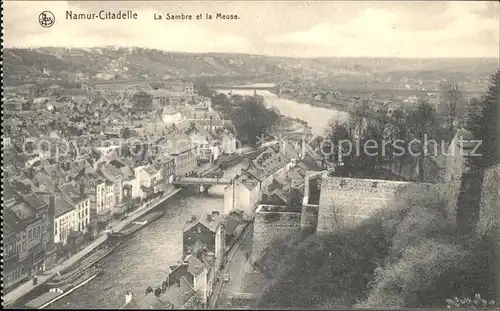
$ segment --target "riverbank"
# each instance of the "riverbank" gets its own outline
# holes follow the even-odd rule
[[[327,102],[322,100],[317,100],[309,98],[303,97],[299,97],[286,94],[284,94],[278,95],[278,94],[277,90],[272,89],[268,91],[280,97],[281,98],[294,101],[301,104],[307,104],[316,107],[325,108],[343,112],[350,113],[351,111],[349,107],[347,105],[336,103]]]
[[[47,270],[39,276],[37,285],[33,285],[32,280],[29,280],[5,295],[4,299],[6,306],[12,307],[26,296],[35,289],[41,290],[40,285],[44,284],[55,276],[57,272],[68,271],[84,260],[107,242],[109,242],[108,236],[108,232],[119,232],[141,217],[150,212],[170,198],[182,191],[184,187],[179,188],[171,188],[162,196],[145,203],[141,206],[130,213],[126,214],[126,218],[117,221],[109,226],[107,230],[101,233],[88,245],[67,260]],[[203,176],[217,169],[217,165],[209,162],[207,165],[201,166],[195,171]],[[102,258],[92,263],[93,264]]]
[[[4,306],[12,306],[21,298],[56,276],[57,272],[62,271],[66,271],[104,244],[108,239],[108,232],[101,232],[92,242],[83,249],[62,263],[47,270],[37,277],[37,284],[33,285],[32,279],[22,284],[8,293],[3,298],[4,302]],[[134,211],[128,214],[127,217],[110,226],[110,230],[114,232],[118,232],[142,216],[154,209],[166,200],[180,192],[183,188],[176,188],[168,192],[161,197],[146,203]]]

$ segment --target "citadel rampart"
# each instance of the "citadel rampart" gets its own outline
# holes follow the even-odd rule
[[[283,206],[267,205],[259,205],[255,213],[254,224],[252,247],[252,262],[259,260],[269,246],[278,239],[292,233],[299,232],[300,230],[301,209],[291,209]]]
[[[352,225],[372,216],[377,212],[382,210],[386,210],[391,207],[390,203],[397,199],[416,193],[423,193],[431,191],[437,191],[443,199],[449,200],[448,211],[449,217],[455,220],[456,214],[456,199],[460,183],[459,181],[440,184],[421,183],[381,180],[367,179],[360,179],[336,177],[329,177],[327,172],[323,172],[319,205],[317,232],[330,232],[336,230],[339,226]]]
[[[291,233],[302,231],[308,233],[316,232],[321,233],[332,232],[343,226],[356,224],[374,215],[381,210],[386,210],[397,205],[391,204],[398,199],[416,195],[424,195],[432,191],[437,196],[448,202],[446,211],[450,219],[456,220],[456,204],[460,186],[460,179],[444,183],[434,184],[383,180],[330,177],[327,172],[314,172],[307,175],[305,179],[305,190],[302,208],[291,209],[284,206],[264,205],[259,205],[255,214],[253,238],[252,261],[260,259],[268,247],[279,238]]]
[[[305,178],[304,192],[304,196],[302,204],[302,210],[300,226],[302,231],[307,232],[312,232],[316,231],[318,221],[319,201],[321,188],[322,172],[310,172]]]
[[[477,226],[477,230],[480,234],[495,226],[500,227],[500,163],[487,169],[484,174],[482,190],[479,219]]]

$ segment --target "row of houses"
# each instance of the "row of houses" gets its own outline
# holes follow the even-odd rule
[[[245,218],[253,218],[256,206],[260,203],[265,204],[278,203],[290,206],[299,205],[304,192],[304,177],[306,171],[318,171],[326,168],[326,162],[319,153],[319,144],[315,145],[314,139],[307,143],[303,135],[296,137],[291,137],[280,142],[278,146],[270,147],[248,163],[247,167],[224,189],[224,213],[228,214],[234,211],[242,213]]]
[[[4,224],[8,227],[9,245],[9,263],[7,271],[6,287],[14,286],[33,274],[54,264],[63,251],[76,252],[84,242],[91,239],[99,230],[104,230],[114,217],[120,217],[130,209],[168,190],[176,176],[186,176],[192,174],[197,168],[196,146],[188,135],[176,135],[167,139],[168,143],[145,148],[138,154],[130,154],[117,147],[101,151],[94,148],[90,153],[68,154],[56,158],[35,152],[29,155],[22,152],[14,141],[3,147],[6,158],[3,183],[10,186],[11,192],[4,194],[5,199],[9,198],[8,211],[9,215]],[[34,232],[32,222],[43,222],[43,225],[35,225]],[[29,244],[36,237],[38,244]],[[45,242],[41,242],[42,235]],[[44,209],[43,213],[37,210]],[[29,242],[24,242],[27,237]]]
[[[248,162],[246,167],[225,189],[225,198],[223,214],[217,211],[201,215],[194,215],[186,223],[183,230],[183,249],[182,258],[175,264],[168,267],[165,281],[149,294],[137,295],[128,291],[124,308],[139,309],[148,309],[152,308],[163,309],[173,308],[177,309],[198,308],[206,307],[210,301],[216,284],[224,281],[223,269],[227,262],[226,255],[252,218],[258,204],[271,202],[291,207],[302,204],[306,170],[320,170],[322,163],[320,157],[315,151],[315,146],[306,143],[304,136],[290,137],[276,148],[269,148]]]
[[[146,291],[144,295],[128,292],[126,298],[124,309],[198,309],[205,308],[208,304],[216,283],[224,281],[221,271],[226,261],[226,253],[246,224],[239,213],[234,212],[229,215],[221,215],[218,210],[198,217],[194,215],[186,223],[183,230],[183,251],[181,259],[176,263],[167,267],[166,277],[162,284],[157,284],[156,288],[150,292]]]

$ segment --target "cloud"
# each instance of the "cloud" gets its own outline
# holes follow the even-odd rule
[[[448,21],[441,27],[435,27],[431,24],[416,29],[408,26],[408,20],[404,14],[386,9],[366,9],[349,21],[337,24],[331,23],[321,23],[306,30],[287,33],[265,38],[268,44],[277,44],[297,48],[304,45],[308,45],[311,52],[317,54],[312,56],[362,56],[385,57],[499,57],[499,18],[485,18],[479,13],[485,8],[465,2],[450,2],[449,8],[439,16],[433,18],[434,21]],[[414,22],[425,23],[430,20],[420,16],[420,21],[413,16],[408,18]]]
[[[66,11],[72,11],[76,13],[99,12],[100,8],[94,11],[90,11],[66,2],[30,2],[33,6],[28,8],[25,2],[9,2],[5,2],[5,14],[4,43],[6,47],[37,47],[44,46],[87,47],[113,45],[122,46],[136,46],[168,50],[191,52],[216,52],[221,50],[229,50],[233,52],[247,52],[250,44],[246,38],[229,33],[211,31],[199,21],[179,21],[155,20],[153,15],[160,12],[145,8],[137,9],[138,20],[66,20]],[[42,28],[38,22],[38,14],[45,10],[50,10],[56,16],[56,23],[50,28]],[[19,24],[19,19],[26,22]],[[26,20],[25,16],[32,17]]]
[[[198,2],[193,1],[164,3],[157,1],[124,2],[110,1],[101,3],[92,1],[78,2],[4,1],[4,47],[28,47],[49,46],[82,47],[115,45],[120,46],[133,46],[189,52],[223,52],[264,54],[280,56],[309,57],[313,56],[426,57],[499,57],[499,22],[500,5],[496,2],[464,2],[452,1],[436,3],[430,2],[390,2],[386,1],[316,2],[311,1],[259,2],[248,1],[238,2]],[[97,12],[102,9],[109,10],[132,9],[139,14],[139,20],[73,21],[65,20],[65,11],[70,10],[80,13],[91,11]],[[153,13],[183,13],[193,14],[209,12],[237,13],[242,19],[235,21],[163,21],[154,20]],[[51,10],[56,15],[56,24],[50,28],[42,28],[38,22],[38,14],[45,10]]]

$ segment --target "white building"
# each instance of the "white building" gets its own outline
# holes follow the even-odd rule
[[[117,203],[116,200],[115,189],[115,185],[107,179],[104,184],[104,187],[102,195],[103,204],[102,207],[102,212],[104,213],[108,211],[112,211],[114,207],[115,207]]]
[[[80,186],[80,191],[77,190],[77,186],[70,183],[60,187],[61,193],[61,197],[55,199],[54,230],[54,243],[61,243],[65,244],[67,241],[68,235],[73,231],[85,232],[90,223],[90,201],[89,197],[85,195],[83,185]]]
[[[75,231],[75,222],[76,224],[75,215],[75,209],[71,205],[61,198],[57,197],[54,201],[54,243],[61,243],[66,244],[69,235],[71,231]]]
[[[184,116],[182,115],[180,111],[176,110],[173,106],[168,106],[163,108],[162,115],[162,119],[164,123],[168,125],[173,124],[175,124],[184,120],[185,120]]]
[[[262,197],[261,186],[261,181],[245,172],[240,176],[232,181],[233,182],[224,189],[224,214],[228,214],[232,211],[242,211],[246,217],[251,217],[254,215],[255,209]]]
[[[221,151],[227,154],[233,154],[236,152],[237,146],[237,140],[234,134],[233,134],[226,129],[225,129],[222,135],[221,144]]]
[[[162,169],[157,169],[152,165],[148,165],[146,166],[142,166],[135,168],[135,172],[136,180],[132,186],[132,195],[137,194],[142,198],[146,198],[149,193],[158,193],[161,189],[161,183],[163,180]]]

